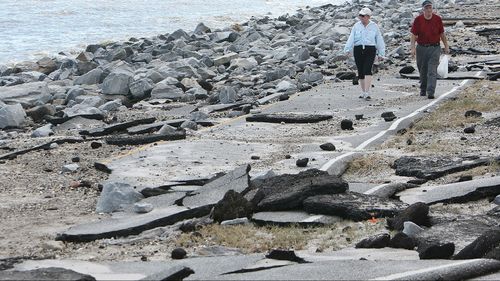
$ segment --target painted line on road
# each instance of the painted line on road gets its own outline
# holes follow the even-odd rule
[[[372,188],[364,192],[363,193],[363,194],[367,194],[368,195],[372,194],[377,191],[389,185],[390,184],[381,184],[383,185],[379,185]]]
[[[349,152],[345,154],[336,157],[330,160],[321,167],[320,170],[327,171],[336,163],[344,158],[362,150],[363,150],[373,142],[377,140],[383,136],[390,131],[394,131],[398,127],[400,123],[409,118],[411,118],[433,106],[438,102],[445,98],[456,91],[461,88],[469,82],[469,79],[461,81],[460,85],[453,88],[449,91],[441,95],[436,99],[411,113],[406,116],[401,118],[396,121],[387,129],[380,132],[376,135],[362,143],[355,148],[354,147],[355,152]],[[476,76],[480,75],[481,72],[477,72]]]
[[[404,280],[414,275],[432,272],[436,270],[451,268],[457,267],[478,262],[478,260],[474,259],[472,260],[467,260],[454,263],[450,264],[442,265],[429,268],[422,269],[398,273],[372,279],[369,280],[393,280],[400,279]]]

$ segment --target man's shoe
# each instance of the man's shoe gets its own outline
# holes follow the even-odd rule
[[[420,91],[420,96],[426,96],[426,92],[424,91]]]
[[[434,99],[435,98],[434,95],[428,95],[428,99]]]
[[[366,98],[366,94],[364,91],[363,93],[359,95],[359,98],[363,99]]]

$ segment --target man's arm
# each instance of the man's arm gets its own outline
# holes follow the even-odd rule
[[[444,50],[445,54],[449,54],[449,47],[445,33],[441,33],[440,37],[442,41],[444,44]]]
[[[410,43],[411,53],[411,57],[414,58],[415,58],[416,54],[416,44],[417,36],[415,34],[411,33]]]

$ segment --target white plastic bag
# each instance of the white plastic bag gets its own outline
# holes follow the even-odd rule
[[[442,78],[447,78],[448,76],[448,65],[449,59],[447,55],[443,55],[440,60],[437,70],[438,75]]]

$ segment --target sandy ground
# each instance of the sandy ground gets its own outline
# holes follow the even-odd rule
[[[0,161],[0,258],[22,257],[39,259],[48,258],[70,258],[86,260],[137,260],[146,255],[150,260],[166,258],[175,246],[173,242],[178,234],[166,229],[160,229],[147,232],[154,238],[124,243],[114,243],[108,240],[82,244],[55,242],[55,235],[73,225],[96,220],[105,217],[94,212],[99,190],[99,183],[106,179],[107,175],[96,170],[92,165],[96,162],[116,156],[131,148],[104,145],[97,149],[92,149],[89,143],[63,144],[55,149],[35,151],[19,156],[15,159]],[[493,155],[499,155],[500,150],[498,140],[492,136],[499,135],[498,126],[496,131],[479,130],[474,136],[474,141],[457,144],[461,151],[487,151]],[[448,36],[451,46],[476,47],[480,45],[491,49],[490,44],[469,29],[465,32],[452,33]],[[29,138],[30,131],[9,132],[15,139],[8,143],[8,147],[17,148],[31,147],[45,140]],[[385,177],[391,172],[387,169],[361,174],[347,174],[346,177],[357,177],[358,180],[371,179],[378,176]],[[61,173],[61,167],[72,162],[73,157],[79,157],[80,170],[73,173]],[[366,234],[383,229],[383,221],[375,225],[358,226],[359,230]],[[487,17],[492,14],[491,9],[479,11],[479,6],[466,12],[474,16],[483,15]],[[443,131],[431,133],[433,138],[447,140],[454,132]],[[394,75],[400,68],[396,66],[391,66],[386,70],[377,75]],[[498,91],[499,86],[498,82],[482,82],[471,87],[483,87],[485,83]],[[462,16],[467,7],[456,8],[452,13]],[[455,181],[457,174],[439,181]],[[393,155],[403,155],[397,148],[392,148]],[[392,149],[384,148],[385,154],[390,155]],[[472,204],[487,205],[487,201]],[[440,205],[436,209],[446,209],[446,206]],[[0,155],[9,151],[0,149]],[[462,57],[472,60],[478,57]],[[471,36],[474,40],[463,40]],[[135,116],[140,116],[139,110]],[[464,209],[452,207],[459,210]]]

